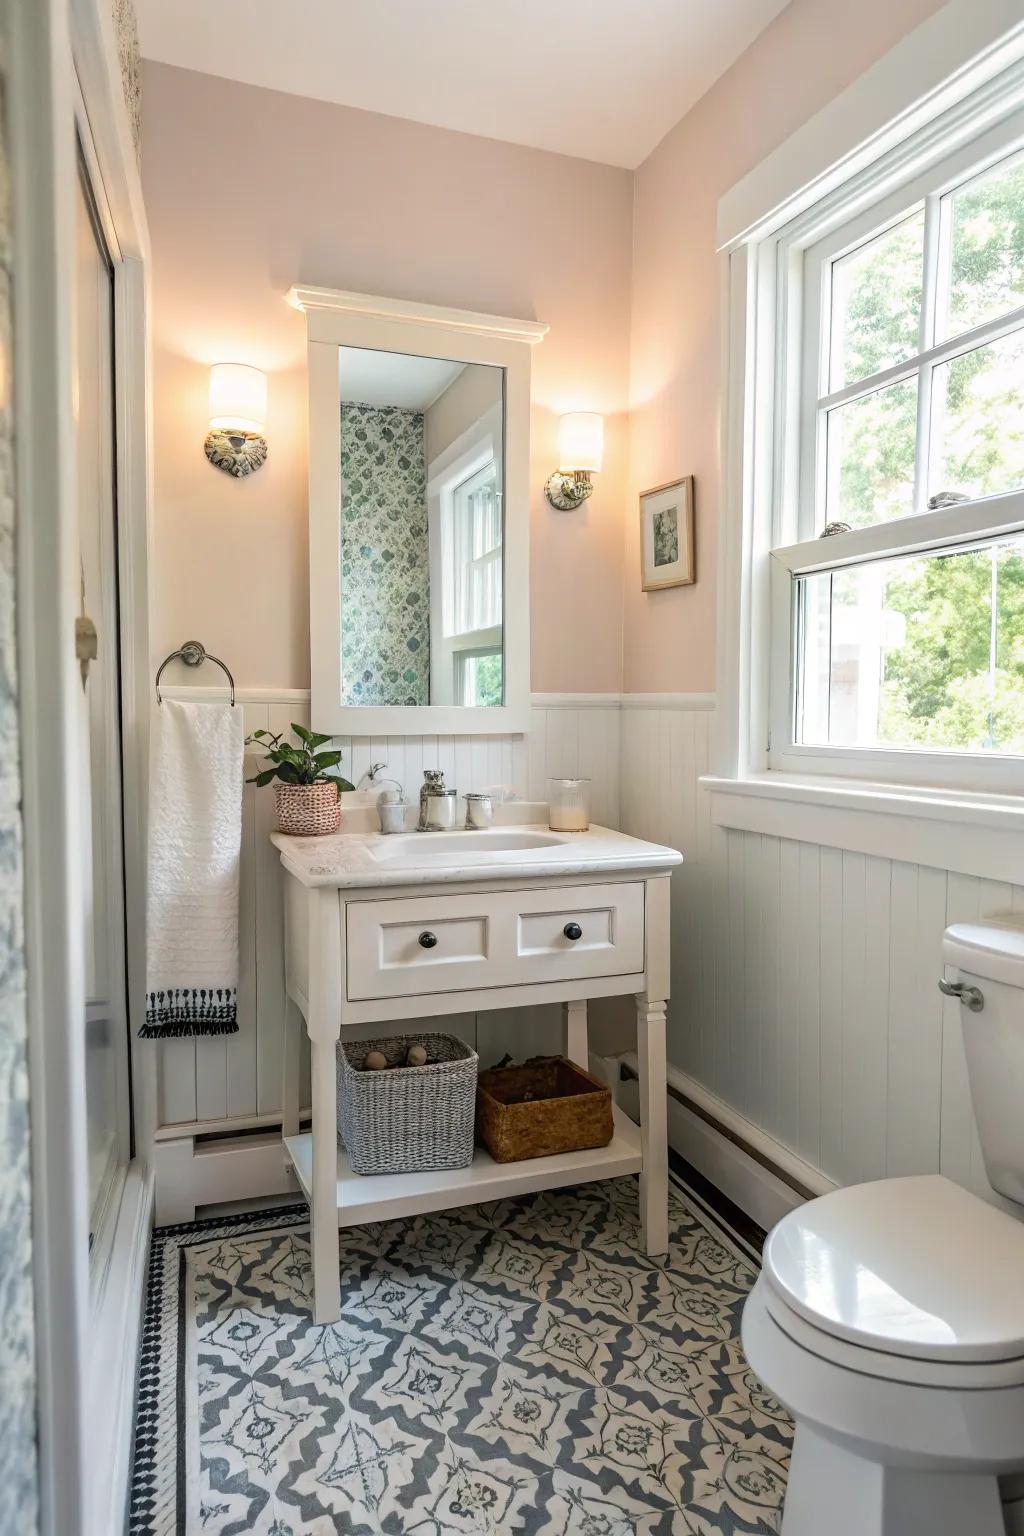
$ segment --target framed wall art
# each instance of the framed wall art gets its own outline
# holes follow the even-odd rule
[[[643,591],[695,583],[693,476],[686,476],[680,480],[645,491],[640,496],[641,574]]]

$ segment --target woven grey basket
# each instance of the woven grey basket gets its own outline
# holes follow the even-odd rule
[[[478,1064],[478,1054],[459,1038],[441,1034],[420,1034],[374,1041],[340,1042],[337,1047],[337,1086],[340,1135],[355,1173],[364,1175],[466,1167],[473,1161],[474,1125]],[[421,1043],[427,1051],[427,1064],[421,1067],[402,1067],[410,1044]],[[366,1053],[374,1048],[384,1054],[390,1070],[368,1071],[360,1068]]]

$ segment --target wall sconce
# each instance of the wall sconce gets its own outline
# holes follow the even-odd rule
[[[268,445],[262,434],[265,426],[267,398],[267,379],[263,372],[253,367],[232,363],[222,363],[211,366],[209,392],[209,431],[204,444],[206,456],[213,465],[236,477],[247,476],[263,465],[267,457]]]
[[[603,452],[603,416],[589,412],[575,412],[561,416],[559,426],[559,470],[550,476],[545,485],[545,493],[552,506],[563,511],[575,510],[593,493],[591,474],[601,471]]]

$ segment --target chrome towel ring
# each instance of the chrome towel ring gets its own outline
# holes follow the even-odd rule
[[[231,671],[223,660],[208,652],[200,642],[191,640],[184,643],[181,648],[169,654],[160,665],[157,671],[155,680],[158,705],[163,702],[159,686],[161,675],[169,663],[176,659],[180,659],[189,667],[197,667],[208,661],[220,667],[227,677],[230,688],[230,703],[233,708],[235,704],[235,684]]]

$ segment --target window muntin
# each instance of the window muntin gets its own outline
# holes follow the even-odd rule
[[[806,218],[811,244],[795,232],[783,239],[781,332],[792,339],[776,389],[775,543],[773,569],[768,764],[772,768],[1019,791],[1024,740],[1014,723],[1024,712],[1024,607],[1010,600],[1022,552],[1006,542],[1024,529],[1024,151],[1024,115],[1019,114],[896,190],[892,177],[873,209],[858,192],[858,212],[843,225],[838,201]],[[995,658],[969,668],[938,633],[939,593],[928,590],[932,609],[915,618],[900,612],[909,569],[893,574],[905,555],[938,587],[937,571],[958,555],[953,571],[977,570],[981,542],[998,542]],[[849,665],[845,679],[821,626],[837,637],[859,592],[875,591],[866,617],[874,626],[871,656],[862,646],[852,694]],[[930,704],[897,696],[905,645],[918,662],[928,619],[933,624],[937,686]],[[948,611],[948,638],[979,627],[977,605],[966,615]],[[991,722],[983,721],[983,680],[993,699]],[[851,527],[820,544],[826,523]]]

